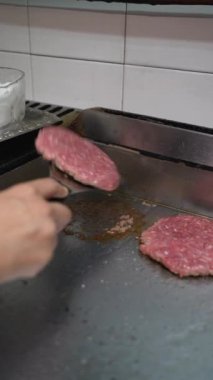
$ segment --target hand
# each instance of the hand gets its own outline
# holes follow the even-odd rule
[[[35,276],[51,259],[57,243],[57,235],[69,222],[71,218],[71,212],[66,206],[54,201],[49,202],[48,199],[64,198],[67,194],[67,189],[62,186],[51,178],[37,180],[16,185],[0,193],[0,282],[16,279]]]

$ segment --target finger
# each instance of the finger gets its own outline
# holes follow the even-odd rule
[[[71,220],[72,216],[72,212],[71,211],[68,207],[57,202],[54,202],[50,203],[51,214],[56,224],[57,230],[59,232],[63,230],[68,224]]]
[[[69,192],[67,188],[60,184],[55,180],[51,178],[46,178],[42,179],[38,179],[33,181],[31,181],[31,184],[35,189],[42,197],[46,199],[55,198],[64,198],[68,196]]]

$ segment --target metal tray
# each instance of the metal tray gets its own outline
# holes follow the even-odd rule
[[[30,132],[39,129],[45,125],[48,124],[55,124],[60,122],[60,118],[55,115],[55,114],[44,111],[37,109],[32,108],[28,105],[26,108],[25,116],[23,120],[18,122],[14,122],[4,127],[0,128],[0,142],[2,142],[13,138]]]
[[[191,377],[195,380],[211,380],[213,367],[211,351],[213,340],[212,326],[213,320],[213,278],[180,279],[159,265],[140,255],[138,248],[138,239],[140,231],[148,226],[160,217],[181,212],[193,212],[211,217],[213,204],[212,187],[213,175],[212,171],[162,159],[151,157],[121,148],[101,145],[116,162],[124,179],[122,187],[112,195],[97,191],[72,196],[66,200],[74,212],[74,223],[60,237],[54,260],[38,277],[30,281],[20,281],[0,287],[0,360],[1,380],[48,380],[95,380],[142,380],[187,380]],[[0,185],[2,189],[14,183],[48,175],[48,167],[41,159],[37,159],[15,170],[0,177]],[[121,214],[130,214],[134,220],[133,228],[124,235],[109,236],[105,231],[118,220]]]

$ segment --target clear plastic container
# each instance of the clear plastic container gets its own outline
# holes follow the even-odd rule
[[[11,68],[0,67],[0,128],[5,126],[13,122],[19,121],[23,120],[25,113],[25,73],[22,71],[17,69]]]

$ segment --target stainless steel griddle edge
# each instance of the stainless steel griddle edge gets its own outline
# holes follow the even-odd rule
[[[175,160],[179,160],[211,167],[213,166],[213,156],[211,152],[213,141],[213,137],[212,130],[205,128],[200,128],[195,126],[167,121],[159,120],[132,114],[124,114],[117,112],[114,115],[112,111],[105,109],[90,109],[84,111],[80,117],[84,128],[85,136],[96,140],[99,142],[107,143],[134,149],[144,152],[148,152]]]
[[[212,361],[213,285],[211,278],[182,280],[139,254],[137,236],[133,235],[109,241],[82,239],[75,234],[69,235],[62,234],[52,263],[35,279],[27,282],[20,281],[0,287],[0,361],[1,379],[78,380],[147,380],[189,380],[211,380],[213,367]],[[213,203],[212,187],[213,183],[211,144],[211,134],[189,129],[164,126],[161,122],[140,121],[107,113],[102,117],[102,110],[87,110],[70,127],[92,139],[115,160],[124,180],[120,189],[112,197],[119,202],[123,199],[141,215],[144,229],[158,218],[180,212],[189,212],[212,217]],[[74,195],[66,200],[72,206],[84,203],[86,223],[78,217],[77,208],[73,224],[77,231],[92,233],[104,223],[100,213],[93,219],[88,216],[88,204],[108,201],[108,194],[97,192]],[[49,175],[48,165],[39,158],[1,176],[0,185],[2,189],[18,182]],[[66,115],[66,126],[70,126]]]

